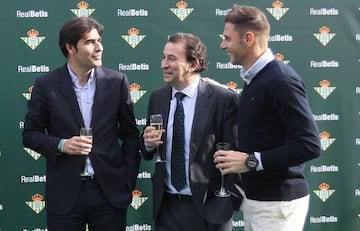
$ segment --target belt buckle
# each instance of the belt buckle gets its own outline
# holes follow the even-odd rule
[[[186,201],[190,200],[191,197],[189,195],[175,194],[177,198],[177,200],[182,201]]]
[[[90,180],[94,180],[95,179],[95,175],[81,175],[81,180],[86,181]]]
[[[186,200],[186,196],[181,194],[177,194],[178,198],[178,200],[182,200],[180,201],[185,200]]]
[[[181,201],[191,201],[192,199],[193,198],[189,195],[180,194],[166,193],[165,193],[166,196],[170,199]]]

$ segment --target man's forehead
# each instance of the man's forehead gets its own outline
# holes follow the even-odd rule
[[[83,40],[91,39],[93,38],[97,38],[101,36],[99,35],[97,30],[94,28],[88,32],[84,33],[82,37]]]
[[[174,42],[167,42],[164,48],[164,51],[180,53],[184,52],[185,54],[185,44],[182,42],[172,43]]]

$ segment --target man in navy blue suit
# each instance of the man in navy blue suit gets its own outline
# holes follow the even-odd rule
[[[47,176],[46,189],[46,202],[48,229],[52,231],[84,231],[87,222],[90,230],[101,231],[125,230],[127,207],[131,201],[131,193],[135,187],[140,161],[140,155],[138,149],[138,142],[139,132],[136,126],[129,90],[128,81],[125,74],[102,67],[102,55],[103,49],[101,37],[103,26],[93,19],[86,17],[72,18],[64,24],[60,31],[59,44],[61,50],[67,60],[66,64],[36,79],[31,98],[28,102],[28,111],[25,117],[25,125],[23,133],[23,144],[46,157]],[[79,136],[81,127],[92,128],[93,140]]]
[[[231,231],[233,226],[232,221],[234,211],[239,209],[241,198],[238,188],[240,180],[240,174],[229,174],[225,179],[226,189],[232,192],[231,196],[221,198],[215,196],[215,191],[220,188],[221,181],[220,172],[213,163],[213,156],[218,142],[228,142],[231,148],[237,147],[236,111],[238,100],[237,95],[231,90],[218,86],[212,85],[202,81],[200,74],[207,69],[207,56],[206,47],[198,37],[192,34],[179,32],[169,36],[162,53],[161,66],[163,73],[163,79],[166,84],[153,91],[150,97],[148,107],[148,117],[153,114],[162,114],[165,132],[162,136],[154,135],[155,127],[149,125],[149,119],[140,142],[140,149],[145,160],[152,160],[157,151],[155,147],[159,145],[158,153],[165,162],[155,163],[155,171],[153,177],[153,215],[156,231]],[[185,95],[181,102],[184,110],[184,142],[180,145],[184,148],[180,154],[173,148],[181,137],[174,134],[180,130],[176,125],[180,118],[175,116],[178,107],[177,98],[178,93]],[[177,186],[173,165],[178,162],[183,168],[183,185]],[[178,154],[183,157],[183,162],[173,158]]]
[[[242,207],[244,215],[245,231],[267,231],[271,230],[294,231],[302,231],[309,206],[309,188],[303,172],[304,168],[304,163],[321,155],[319,133],[310,108],[302,79],[291,67],[274,58],[272,51],[268,47],[268,41],[270,33],[270,26],[265,14],[255,7],[234,5],[226,16],[224,30],[224,39],[220,45],[228,54],[232,64],[243,65],[240,74],[245,83],[240,98],[238,110],[238,123],[239,151],[217,151],[214,156],[217,167],[223,169],[223,174],[234,173],[242,173],[242,178],[245,196]]]

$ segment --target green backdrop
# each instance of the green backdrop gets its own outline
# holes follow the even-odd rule
[[[21,135],[26,105],[35,78],[66,63],[57,45],[58,32],[62,24],[69,18],[82,15],[90,15],[105,25],[105,31],[103,35],[104,53],[103,62],[105,66],[127,73],[131,86],[131,92],[138,126],[141,130],[145,123],[147,101],[151,91],[163,83],[160,65],[162,49],[168,35],[180,31],[193,33],[201,37],[207,46],[210,65],[205,75],[231,86],[237,91],[241,92],[242,82],[239,76],[239,67],[230,64],[228,57],[219,47],[226,12],[234,3],[255,5],[266,13],[272,26],[270,46],[279,59],[295,68],[304,79],[315,118],[319,128],[323,152],[321,157],[308,163],[306,169],[311,191],[311,206],[305,226],[305,231],[356,231],[360,230],[360,152],[360,107],[358,103],[360,99],[359,68],[360,26],[360,0],[328,0],[306,1],[293,0],[275,1],[253,0],[242,1],[228,0],[194,0],[190,1],[158,0],[89,0],[85,2],[78,0],[57,1],[53,0],[13,0],[1,2],[0,26],[3,31],[0,39],[1,47],[0,136],[0,231],[46,231],[44,185],[46,181],[44,157],[30,150],[22,148]],[[129,210],[127,230],[153,230],[152,213],[151,177],[154,162],[142,162],[137,187]],[[238,212],[234,219],[234,230],[243,230],[242,214]]]

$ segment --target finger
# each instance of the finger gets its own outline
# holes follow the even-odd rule
[[[215,157],[217,158],[225,156],[225,154],[223,150],[217,150],[214,154]]]
[[[230,170],[228,169],[223,169],[223,171],[221,171],[221,175],[226,175],[230,173]]]
[[[154,136],[152,134],[148,134],[150,135],[147,135],[144,139],[146,143],[150,144],[154,142]]]
[[[162,145],[163,143],[163,141],[159,140],[161,141],[157,141],[156,144],[157,145]]]
[[[221,156],[217,156],[215,159],[217,163],[221,163],[225,162],[225,159]]]

